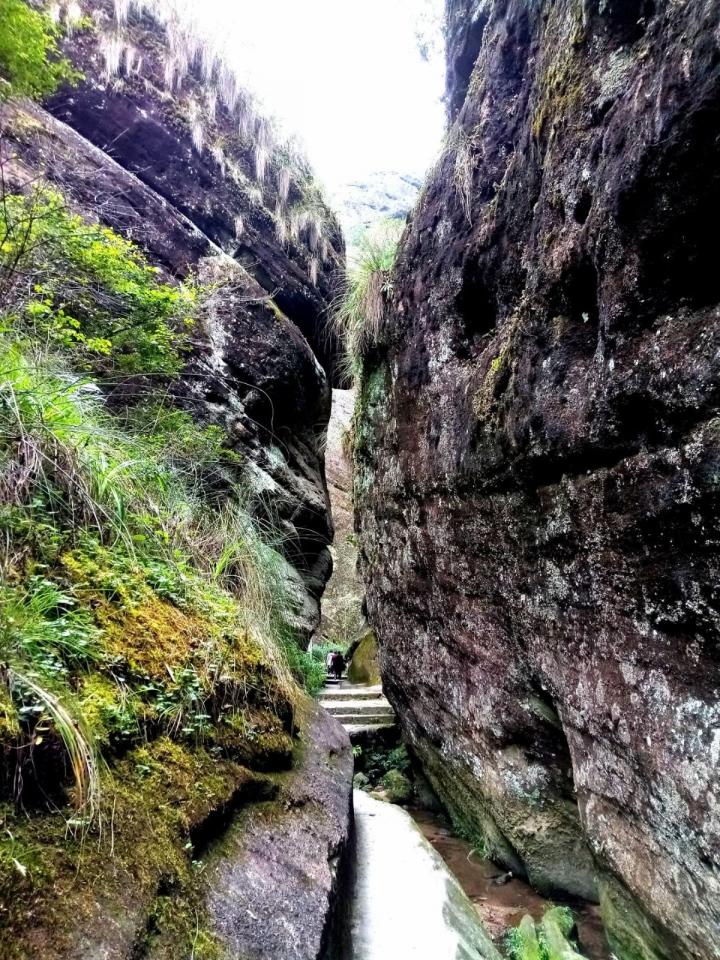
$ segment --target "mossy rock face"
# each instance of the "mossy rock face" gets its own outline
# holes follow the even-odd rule
[[[92,747],[98,782],[91,805],[81,806],[63,743],[47,718],[32,724],[16,689],[0,684],[0,747],[4,761],[0,801],[0,956],[9,960],[74,960],[99,955],[126,957],[155,942],[160,930],[171,930],[173,949],[166,956],[220,957],[211,935],[202,932],[203,913],[195,894],[205,846],[225,828],[241,805],[274,797],[276,782],[259,771],[279,772],[292,765],[294,714],[299,692],[283,684],[264,648],[228,616],[231,601],[210,588],[182,607],[157,596],[137,569],[122,571],[125,588],[111,599],[97,591],[109,578],[108,569],[77,553],[69,580],[63,581],[94,616],[97,626],[91,658],[65,667],[71,682],[61,696],[71,698],[80,731]],[[70,572],[66,557],[58,578]],[[23,783],[18,795],[17,770]]]
[[[314,703],[300,709],[298,721],[301,728],[300,746],[296,750],[293,770],[273,777],[279,788],[277,799],[245,807],[223,836],[208,852],[202,878],[209,928],[231,958],[297,958],[301,960],[313,960],[326,954],[330,914],[343,873],[343,855],[350,836],[353,757],[347,735],[332,717]],[[292,923],[278,922],[278,918],[292,918]],[[172,953],[167,960],[178,960]]]
[[[413,792],[412,784],[409,778],[399,770],[390,770],[384,776],[382,780],[383,787],[388,800],[392,803],[401,804],[408,804],[412,800]]]
[[[378,646],[375,634],[370,630],[362,637],[353,654],[348,670],[348,678],[351,683],[376,685],[381,683],[381,677],[378,656]]]
[[[73,812],[67,809],[28,816],[7,804],[0,806],[0,937],[1,955],[11,960],[40,956],[45,960],[67,960],[96,955],[129,956],[133,945],[145,938],[146,918],[154,916],[156,898],[162,889],[171,892],[179,913],[188,912],[183,938],[178,935],[177,944],[191,943],[197,913],[189,908],[203,845],[237,808],[248,801],[271,797],[277,791],[273,782],[230,761],[220,760],[205,748],[179,744],[165,737],[131,751],[103,775],[103,802],[96,820],[86,825],[73,820]],[[26,921],[30,909],[32,926]]]
[[[652,924],[646,914],[633,896],[614,878],[608,876],[601,878],[600,889],[600,902],[602,918],[613,953],[621,960],[675,960],[680,955],[676,940],[672,933]]]
[[[364,790],[369,787],[370,783],[369,778],[364,773],[360,772],[354,775],[353,780],[353,786],[355,789]]]

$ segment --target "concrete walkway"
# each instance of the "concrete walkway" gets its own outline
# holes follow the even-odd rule
[[[351,899],[348,935],[350,941],[349,960],[503,960],[478,919],[474,908],[440,857],[425,839],[408,814],[399,807],[375,800],[357,789],[354,793],[356,835],[356,874]]]

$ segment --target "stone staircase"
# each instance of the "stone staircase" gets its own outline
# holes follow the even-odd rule
[[[355,734],[370,732],[392,727],[395,723],[394,711],[385,697],[381,686],[352,685],[345,681],[329,681],[319,699],[320,704],[341,723],[351,737]]]

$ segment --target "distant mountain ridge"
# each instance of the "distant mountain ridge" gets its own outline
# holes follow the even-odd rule
[[[421,178],[411,174],[404,174],[397,171],[379,171],[368,175],[364,180],[359,178],[348,182],[331,192],[331,201],[344,230],[348,241],[351,245],[360,230],[382,219],[404,219],[412,208],[420,190]]]

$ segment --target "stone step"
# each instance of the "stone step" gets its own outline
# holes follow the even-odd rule
[[[330,713],[335,716],[349,713],[363,715],[363,714],[378,713],[394,715],[394,711],[388,701],[381,698],[370,700],[344,700],[336,702],[326,702],[320,701],[321,705]]]
[[[320,695],[321,702],[329,701],[350,700],[369,700],[383,698],[383,694],[382,687],[378,686],[367,687],[345,686],[335,686],[337,687],[326,688]]]
[[[359,734],[365,734],[374,733],[379,731],[392,729],[396,724],[393,722],[371,723],[344,723],[343,727],[350,737]]]
[[[334,718],[344,726],[361,724],[364,725],[379,725],[394,722],[394,715],[383,712],[379,713],[360,714],[356,713],[338,714],[333,714]]]
[[[338,721],[342,724],[349,735],[373,733],[377,731],[392,729],[395,725],[395,715],[392,707],[384,695],[381,685],[368,686],[351,684],[344,682],[338,683],[329,681],[319,698],[320,705]]]

